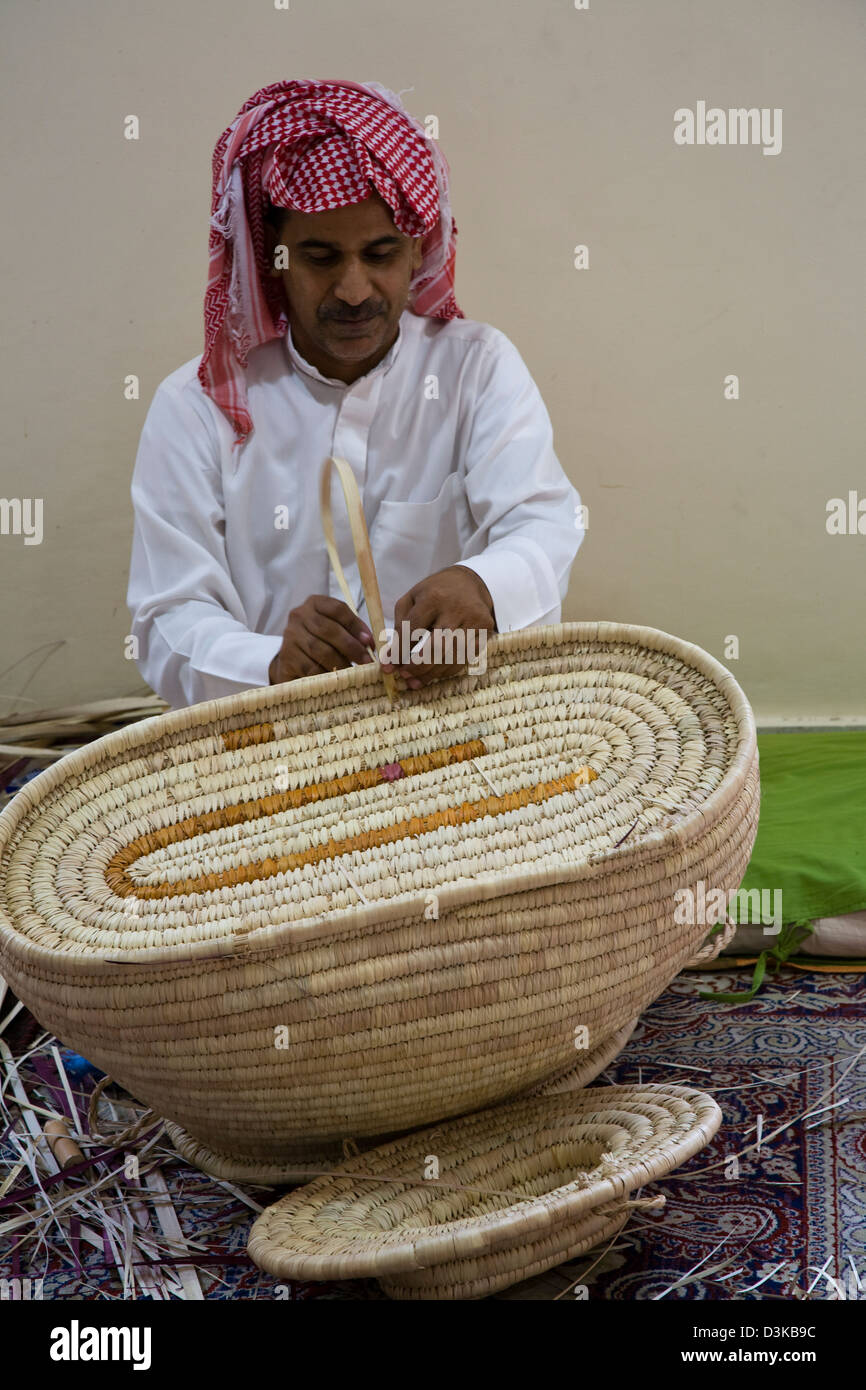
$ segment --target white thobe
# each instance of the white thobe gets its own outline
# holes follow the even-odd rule
[[[174,708],[265,685],[291,610],[315,593],[343,597],[326,552],[319,505],[319,474],[329,454],[348,460],[362,498],[387,626],[392,626],[397,599],[428,574],[458,563],[475,571],[489,588],[499,632],[559,622],[571,566],[583,537],[580,498],[555,456],[551,423],[541,395],[517,349],[502,331],[480,321],[431,319],[403,310],[396,340],[381,362],[350,385],[325,376],[301,357],[288,333],[250,352],[246,376],[253,433],[235,449],[233,426],[200,387],[197,356],[165,378],[155,393],[143,426],[132,482],[135,522],[127,600],[141,675]],[[340,485],[334,470],[331,490],[336,544],[357,612],[370,627]]]

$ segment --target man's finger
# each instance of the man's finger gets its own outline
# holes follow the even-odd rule
[[[311,663],[313,670],[307,673],[319,673],[341,669],[345,669],[351,663],[344,655],[329,644],[321,641],[313,634],[306,630],[298,634],[296,640],[296,650]]]
[[[413,642],[410,652],[400,651],[401,663],[397,668],[410,685],[425,686],[435,681],[456,675],[465,667],[466,661],[445,661],[441,659],[442,655],[458,650],[456,636],[447,643],[441,634],[448,630],[457,633],[460,629],[460,624],[448,620],[436,600],[428,600],[414,604],[408,615],[409,629],[413,638],[417,635],[420,640]]]
[[[372,659],[369,650],[359,637],[354,635],[338,621],[319,612],[313,612],[307,619],[305,628],[313,637],[333,650],[341,659],[340,664],[363,663]]]
[[[390,663],[383,661],[383,669],[401,669],[409,663],[410,648],[417,646],[422,632],[430,632],[434,625],[441,605],[438,600],[429,596],[425,597],[422,586],[415,586],[395,604],[394,627],[396,638],[396,653],[394,661]],[[408,640],[404,642],[404,624],[408,635]]]
[[[285,648],[281,654],[285,669],[291,671],[290,680],[322,673],[324,667],[295,642],[293,642]]]
[[[365,648],[373,639],[373,635],[370,630],[345,602],[326,595],[313,595],[312,600],[313,606],[316,612],[337,623],[352,634]]]
[[[411,657],[412,650],[423,647],[429,648],[429,630],[420,628],[411,617],[407,618],[395,611],[393,639],[380,649],[380,660],[383,671],[388,672],[399,670],[405,674],[409,667],[414,671],[419,657]],[[409,609],[409,614],[413,613],[414,609]],[[408,611],[404,607],[403,614]]]
[[[410,625],[410,631],[425,629],[429,632],[434,626],[441,625],[440,619],[443,615],[441,600],[428,590],[425,594],[423,588],[412,600],[407,608],[406,617]]]
[[[399,640],[402,630],[402,624],[407,618],[415,603],[415,591],[418,586],[414,586],[398,599],[395,605],[394,616],[394,627]]]

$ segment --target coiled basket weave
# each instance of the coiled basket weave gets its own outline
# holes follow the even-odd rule
[[[689,1087],[644,1084],[635,1087],[603,1086],[559,1096],[518,1100],[415,1133],[343,1162],[336,1169],[270,1204],[252,1227],[247,1248],[256,1264],[278,1277],[304,1280],[376,1278],[389,1297],[416,1300],[481,1298],[572,1259],[616,1235],[635,1208],[663,1208],[664,1193],[633,1199],[631,1193],[666,1175],[705,1146],[720,1127],[722,1114],[712,1097]]]
[[[73,752],[28,784],[0,815],[0,971],[40,1022],[172,1123],[172,1136],[189,1158],[218,1173],[268,1181],[292,1180],[340,1154],[343,1140],[394,1134],[510,1099],[578,1069],[586,1081],[604,1065],[617,1038],[698,952],[715,953],[734,928],[683,919],[681,890],[738,888],[751,853],[760,808],[757,748],[751,707],[732,675],[703,649],[652,628],[593,620],[493,635],[485,668],[417,690],[386,688],[376,663],[259,689],[145,720]],[[367,563],[364,589],[373,623],[382,616]]]

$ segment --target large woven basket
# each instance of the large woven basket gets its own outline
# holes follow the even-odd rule
[[[757,748],[751,708],[732,674],[700,648],[660,630],[610,622],[581,622],[513,632],[490,639],[485,672],[448,679],[423,690],[387,689],[375,663],[260,689],[142,721],[73,752],[24,787],[0,816],[0,971],[41,1022],[174,1124],[175,1139],[203,1166],[272,1182],[300,1175],[340,1153],[343,1139],[392,1134],[496,1103],[561,1077],[592,1055],[598,1059],[695,954],[715,952],[734,928],[712,934],[713,920],[681,921],[681,890],[738,888],[751,853],[760,805]],[[379,607],[357,498],[343,474],[371,619]]]

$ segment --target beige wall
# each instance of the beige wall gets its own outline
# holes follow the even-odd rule
[[[594,1],[581,13],[567,0],[293,0],[287,13],[268,0],[5,1],[2,100],[4,178],[3,495],[45,499],[42,545],[0,535],[1,711],[141,691],[141,677],[123,655],[131,516],[128,485],[141,426],[155,387],[168,372],[200,351],[212,145],[245,99],[266,82],[297,76],[372,78],[400,91],[415,116],[438,115],[460,233],[456,293],[467,316],[496,324],[519,346],[549,406],[561,461],[590,509],[589,534],[574,566],[565,617],[645,622],[697,642],[732,667],[762,721],[866,722],[866,535],[827,535],[826,501],[855,489],[865,500],[863,355],[864,135],[866,11],[860,0],[740,0],[722,5],[683,0]],[[709,106],[783,109],[782,153],[766,157],[758,146],[675,146],[673,112],[702,100]],[[121,121],[132,112],[141,119],[141,140],[124,141]],[[123,378],[141,376],[141,401],[124,401]],[[725,374],[740,376],[740,400],[723,399]],[[589,245],[590,269],[573,269],[575,244]],[[739,637],[740,659],[726,657],[725,638]]]

